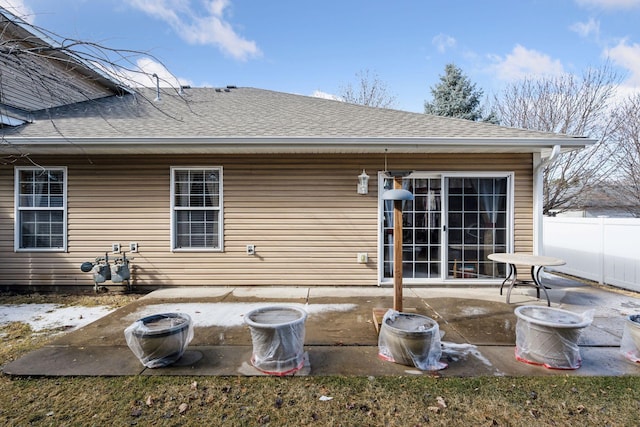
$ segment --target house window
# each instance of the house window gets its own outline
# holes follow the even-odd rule
[[[66,168],[51,168],[25,167],[15,169],[15,204],[16,208],[15,245],[16,250],[66,250]]]
[[[189,168],[173,167],[172,172],[171,197],[172,221],[172,249],[177,250],[187,249],[208,250],[222,250],[222,236],[223,224],[222,217],[222,167],[195,167]]]

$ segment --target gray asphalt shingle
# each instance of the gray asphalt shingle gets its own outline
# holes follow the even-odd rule
[[[143,90],[144,95],[114,96],[36,112],[33,123],[11,130],[4,129],[5,135],[30,139],[63,136],[67,138],[225,138],[439,138],[446,139],[571,140],[576,141],[574,137],[536,131],[510,128],[479,122],[349,104],[337,101],[252,88],[233,88],[228,90],[211,88],[192,88],[179,95],[174,91],[162,90],[161,102],[155,102],[155,89]]]

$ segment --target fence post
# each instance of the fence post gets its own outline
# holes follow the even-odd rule
[[[605,254],[605,247],[606,249],[605,241],[606,237],[605,228],[605,217],[599,217],[600,237],[600,243],[598,248],[599,254],[598,258],[599,280],[599,284],[603,285],[605,282],[605,261],[606,263]]]

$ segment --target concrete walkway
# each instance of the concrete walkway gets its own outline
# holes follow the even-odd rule
[[[252,345],[249,328],[242,323],[244,314],[257,307],[281,304],[296,305],[306,308],[309,314],[305,326],[305,365],[296,375],[322,376],[327,375],[383,376],[388,375],[487,376],[586,375],[596,376],[640,375],[640,365],[629,361],[619,351],[626,315],[640,312],[640,294],[615,291],[551,275],[544,275],[543,282],[548,285],[552,306],[578,313],[594,310],[593,324],[583,330],[579,340],[582,366],[574,370],[554,370],[517,361],[514,355],[516,317],[513,310],[520,305],[546,306],[546,300],[536,300],[534,288],[516,287],[511,295],[511,304],[506,304],[497,287],[404,288],[404,309],[436,319],[442,333],[442,361],[448,365],[447,369],[426,371],[381,360],[378,356],[378,338],[372,315],[374,308],[391,308],[393,289],[369,287],[353,288],[325,288],[216,287],[191,289],[181,288],[158,290],[76,331],[61,336],[46,346],[3,367],[4,374],[20,376],[212,375],[229,376],[265,375],[251,365]],[[191,316],[194,326],[194,337],[182,358],[169,367],[150,369],[144,367],[127,346],[123,331],[134,321],[148,315],[167,312],[184,312]]]

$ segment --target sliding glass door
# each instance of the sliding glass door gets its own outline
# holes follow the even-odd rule
[[[403,201],[403,282],[417,284],[448,280],[484,280],[504,277],[504,266],[488,260],[487,255],[494,252],[507,252],[512,242],[512,205],[511,174],[433,174],[414,172],[402,179],[400,186],[414,194],[414,201]],[[393,202],[381,200],[382,225],[381,230],[381,282],[389,282],[393,278]],[[393,178],[383,174],[380,181],[382,185],[380,193],[395,186]]]

